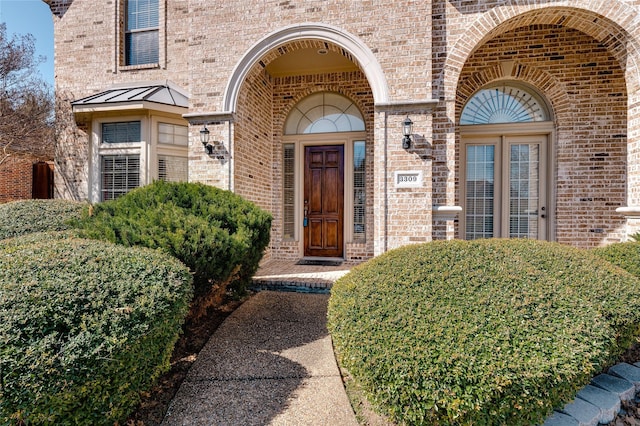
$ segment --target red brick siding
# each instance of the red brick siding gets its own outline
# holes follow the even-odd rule
[[[18,200],[28,199],[32,199],[33,159],[28,158],[15,157],[11,156],[0,165],[0,203]]]

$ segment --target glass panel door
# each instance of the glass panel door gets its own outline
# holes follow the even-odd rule
[[[464,204],[463,234],[465,239],[494,238],[520,238],[547,239],[546,224],[546,183],[545,179],[546,163],[546,136],[542,135],[531,136],[480,138],[463,141],[464,167]]]
[[[532,144],[515,144],[510,146],[509,187],[509,238],[537,238],[538,232],[538,223],[537,219],[539,200],[539,146]]]
[[[494,213],[495,195],[494,191],[495,183],[495,145],[467,145],[466,160],[466,175],[465,184],[466,188],[465,239],[490,238],[494,236],[494,224],[495,220]]]
[[[505,137],[505,149],[508,153],[508,164],[505,173],[508,169],[507,186],[502,192],[506,198],[505,207],[508,220],[504,224],[503,235],[513,238],[546,239],[546,228],[545,224],[546,214],[546,184],[544,177],[546,149],[546,136],[532,136],[530,137]]]

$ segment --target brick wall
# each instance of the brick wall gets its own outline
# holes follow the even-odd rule
[[[190,112],[223,112],[228,82],[247,53],[281,29],[304,23],[321,23],[363,43],[376,59],[387,85],[388,101],[399,102],[437,98],[441,101],[433,115],[427,112],[411,112],[416,143],[410,151],[401,149],[401,122],[407,115],[373,111],[371,87],[349,96],[364,106],[371,152],[371,217],[367,216],[367,228],[375,234],[363,245],[346,249],[366,255],[409,243],[456,236],[454,222],[433,222],[431,205],[459,205],[458,136],[457,120],[464,101],[481,86],[499,78],[517,79],[536,87],[552,104],[556,125],[552,174],[557,201],[555,215],[558,241],[589,247],[621,239],[628,226],[614,208],[640,203],[640,76],[636,64],[640,62],[640,26],[634,23],[640,7],[637,1],[605,0],[527,1],[519,0],[476,2],[450,1],[399,3],[337,0],[285,1],[269,0],[258,2],[232,0],[222,3],[203,0],[162,1],[161,59],[158,67],[123,67],[121,61],[122,0],[108,1],[95,0],[51,1],[55,26],[57,90],[69,99],[78,99],[117,83],[169,79],[190,92]],[[342,47],[314,37],[277,46],[256,61],[240,88],[233,122],[210,126],[212,140],[218,141],[215,156],[206,155],[198,139],[199,125],[190,128],[189,179],[232,189],[280,215],[280,140],[278,134],[292,100],[278,101],[279,94],[291,90],[296,97],[327,86],[346,91],[347,78],[364,88],[371,82],[361,79],[373,68],[363,63],[358,78],[327,74],[319,76],[276,79],[266,74],[265,65],[288,51],[306,45],[324,45],[351,57]],[[81,198],[87,191],[88,155],[87,124],[60,138],[56,159],[57,196]],[[423,187],[408,189],[394,188],[393,173],[402,170],[418,170],[423,172]],[[277,248],[285,254],[297,249],[282,242]],[[280,232],[275,218],[274,236]]]
[[[57,120],[67,126],[58,133],[56,142],[55,165],[56,198],[87,199],[89,180],[89,140],[90,122],[81,122],[79,128],[74,128],[69,102],[100,92],[116,84],[150,81],[172,81],[187,91],[189,87],[188,57],[189,33],[189,0],[160,1],[160,39],[167,41],[160,44],[160,60],[157,66],[125,66],[123,56],[124,0],[68,0],[64,1],[49,1],[54,20],[56,93],[63,105],[57,113]],[[198,141],[192,150],[200,155],[202,148]]]
[[[234,164],[234,186],[238,194],[251,200],[268,211],[272,211],[273,206],[272,193],[273,181],[272,174],[275,166],[272,166],[273,148],[272,124],[273,120],[273,89],[272,78],[263,71],[251,76],[243,87],[238,103],[238,107],[234,124],[235,137],[234,142],[234,156],[236,160]]]
[[[0,203],[18,200],[31,199],[32,195],[33,163],[35,159],[16,156],[9,156],[0,166]]]
[[[626,204],[626,197],[627,125],[625,116],[627,100],[624,75],[617,61],[599,42],[579,31],[556,26],[537,25],[529,28],[513,30],[486,43],[470,57],[461,76],[457,98],[458,116],[463,105],[473,92],[491,81],[506,78],[529,83],[548,99],[553,109],[557,126],[556,139],[552,141],[555,161],[551,166],[556,202],[555,220],[557,241],[587,247],[596,246],[608,241],[618,240],[621,236],[618,231],[624,225],[624,218],[614,210]],[[510,73],[504,76],[506,68]]]

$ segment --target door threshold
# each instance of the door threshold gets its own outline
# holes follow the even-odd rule
[[[340,266],[345,260],[344,258],[330,257],[312,257],[306,256],[299,259],[296,263],[296,265],[322,266]]]

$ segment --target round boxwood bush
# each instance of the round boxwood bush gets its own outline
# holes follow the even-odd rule
[[[169,359],[185,318],[192,293],[191,276],[187,268],[175,259],[161,252],[142,248],[128,248],[103,242],[79,239],[63,233],[40,233],[0,241],[0,424],[57,424],[111,425],[126,418],[138,402],[140,393],[149,389],[156,378],[169,367]]]
[[[403,424],[497,424],[522,425],[541,424],[553,408],[570,401],[578,390],[589,382],[590,378],[610,363],[637,338],[640,321],[640,283],[635,277],[586,251],[556,244],[525,240],[481,240],[436,242],[393,250],[354,269],[333,286],[329,306],[329,327],[339,359],[374,405],[393,420]]]
[[[198,183],[172,183],[157,181],[152,184],[138,188],[115,200],[96,204],[93,208],[91,214],[80,223],[84,235],[90,238],[104,239],[128,246],[142,246],[163,250],[179,259],[191,269],[194,275],[194,287],[197,295],[208,293],[212,286],[227,282],[235,273],[234,290],[242,292],[257,269],[261,258],[270,238],[271,216],[250,202],[229,191]]]
[[[83,211],[87,209],[89,205],[87,203],[56,199],[57,200],[32,200],[16,201],[3,204],[0,204],[0,239],[23,235],[30,233],[50,231],[60,231],[70,229],[75,225],[70,224],[81,217]]]
[[[592,252],[598,256],[622,268],[635,276],[640,278],[640,242],[627,242],[614,244],[604,247],[593,249]]]

